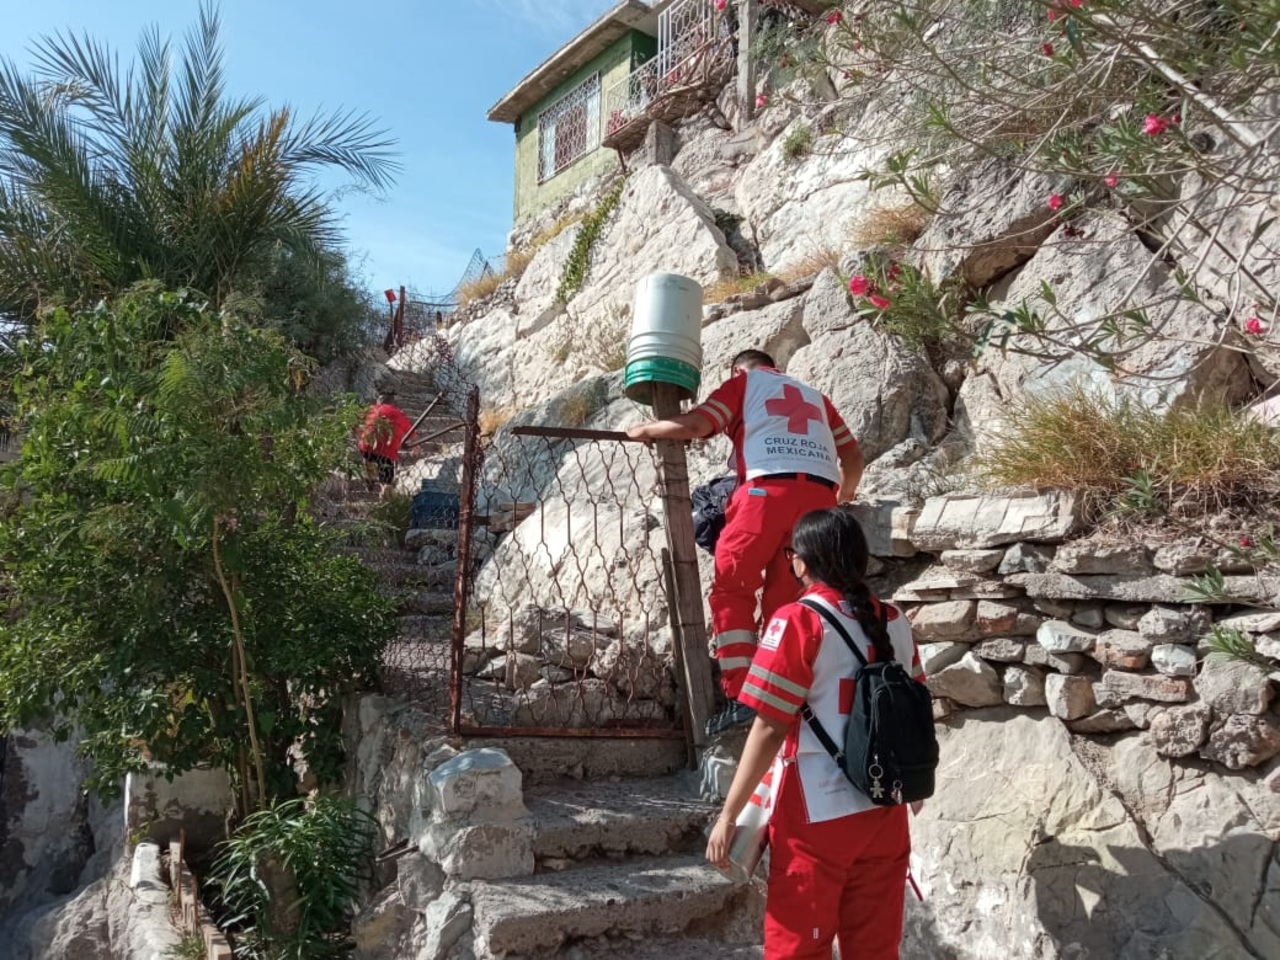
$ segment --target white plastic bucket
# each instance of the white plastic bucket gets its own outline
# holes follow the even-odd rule
[[[670,273],[653,273],[638,282],[634,301],[632,331],[628,343],[625,385],[627,396],[639,403],[652,404],[652,384],[657,383],[672,384],[678,388],[681,399],[688,400],[695,398],[699,387],[702,356],[700,338],[702,314],[702,287],[690,278]]]
[[[628,363],[644,359],[659,358],[677,361],[701,370],[702,352],[700,339],[702,315],[702,288],[696,281],[680,275],[665,273],[654,273],[643,278],[637,285],[632,316],[633,320],[627,355]]]

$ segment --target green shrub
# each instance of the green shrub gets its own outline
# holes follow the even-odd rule
[[[233,837],[220,845],[210,879],[219,905],[229,913],[226,922],[236,936],[238,957],[254,960],[323,960],[348,956],[355,947],[348,933],[360,885],[372,875],[372,846],[377,822],[345,798],[322,795],[282,801],[253,814],[243,822]]]
[[[784,158],[789,162],[798,161],[812,152],[814,137],[812,128],[807,124],[802,123],[793,128],[784,139],[781,148]]]

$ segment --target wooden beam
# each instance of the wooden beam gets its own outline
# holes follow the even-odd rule
[[[706,744],[705,726],[714,706],[715,699],[694,533],[685,444],[679,441],[661,440],[655,443],[660,462],[667,540],[671,558],[672,579],[675,583],[675,609],[671,610],[674,642],[680,644],[678,656],[683,666],[685,694],[687,698],[692,741],[696,750],[701,750]],[[680,388],[670,384],[654,383],[652,387],[653,407],[657,419],[668,419],[681,414]]]
[[[512,428],[511,433],[515,436],[528,436],[558,439],[589,440],[627,442],[644,442],[632,440],[625,432],[572,428],[554,427],[523,426]]]

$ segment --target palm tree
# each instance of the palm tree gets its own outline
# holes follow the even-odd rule
[[[55,35],[37,43],[33,73],[23,76],[12,61],[0,59],[0,312],[29,323],[42,305],[55,301],[82,303],[148,278],[197,291],[219,304],[243,286],[282,248],[301,256],[320,256],[338,241],[337,223],[313,175],[326,168],[344,170],[361,189],[385,189],[398,168],[389,139],[366,115],[340,111],[299,121],[287,107],[267,109],[260,98],[232,99],[226,93],[217,10],[202,3],[198,24],[185,39],[176,69],[174,50],[154,26],[142,36],[135,62],[123,71],[115,52],[87,36]]]

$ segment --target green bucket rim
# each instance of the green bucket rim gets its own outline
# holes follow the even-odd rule
[[[649,357],[632,361],[625,366],[624,381],[626,395],[634,401],[647,405],[652,405],[652,393],[649,385],[655,382],[672,384],[687,392],[685,399],[693,399],[700,385],[700,371],[695,367],[682,361],[661,357]]]

